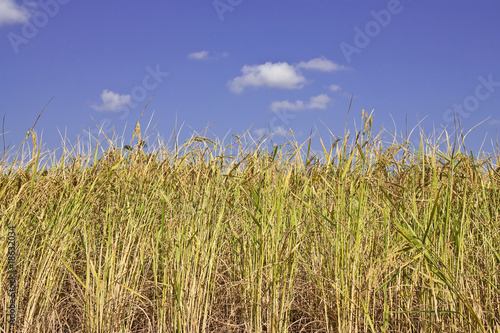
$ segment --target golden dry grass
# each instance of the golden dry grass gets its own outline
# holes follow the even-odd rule
[[[487,332],[500,332],[500,192],[499,155],[493,160],[474,158],[461,151],[461,141],[443,134],[444,153],[423,139],[420,147],[413,151],[405,140],[386,145],[371,130],[372,118],[362,113],[363,128],[353,136],[347,135],[326,148],[321,159],[310,152],[311,140],[274,147],[271,154],[263,149],[260,141],[251,149],[244,149],[245,138],[240,137],[228,146],[202,136],[195,136],[178,149],[169,149],[160,141],[155,151],[145,154],[142,144],[129,151],[113,146],[104,152],[99,144],[90,154],[77,156],[76,150],[64,149],[64,158],[43,172],[40,164],[54,156],[40,151],[42,144],[32,135],[35,148],[27,160],[3,164],[0,184],[1,260],[0,280],[4,297],[0,309],[0,332],[7,332],[8,270],[6,237],[9,226],[15,226],[17,240],[17,332]],[[139,125],[133,133],[141,139]]]

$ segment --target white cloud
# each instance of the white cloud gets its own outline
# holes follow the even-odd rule
[[[281,126],[277,126],[275,132],[272,133],[272,135],[286,136],[289,132],[290,131],[285,130],[285,128]]]
[[[264,128],[258,128],[259,129],[255,129],[253,132],[256,136],[260,137],[264,135],[266,133],[266,129]]]
[[[308,107],[310,109],[324,109],[328,106],[326,105],[332,100],[325,94],[320,94],[320,95],[312,97],[311,98]]]
[[[195,52],[188,54],[188,58],[198,60],[211,59],[216,60],[226,58],[230,55],[226,52],[212,52],[205,50],[199,52]]]
[[[31,15],[29,11],[24,7],[19,5],[13,0],[0,0],[0,26],[9,24],[22,23],[26,23],[30,19]]]
[[[297,111],[307,109],[326,109],[327,105],[331,100],[325,93],[320,95],[311,97],[308,104],[306,104],[302,101],[298,100],[293,103],[287,100],[283,101],[276,101],[271,104],[270,109],[273,111],[284,110],[288,110]]]
[[[333,91],[334,92],[342,90],[340,89],[342,88],[338,85],[335,85],[333,84],[328,87],[331,91]]]
[[[98,111],[115,111],[119,110],[129,103],[130,103],[131,99],[131,95],[120,95],[106,89],[101,93],[102,105],[98,106],[93,105],[92,108]]]
[[[328,72],[343,70],[347,69],[347,68],[341,65],[339,65],[323,57],[319,58],[317,58],[310,60],[307,62],[302,61],[296,66],[299,68],[309,69],[314,70],[318,70]]]
[[[286,109],[295,111],[304,109],[305,107],[303,101],[298,100],[294,103],[292,103],[287,100],[283,101],[276,101],[272,103],[270,107],[272,111],[277,111],[282,109]]]
[[[271,137],[276,135],[286,137],[290,132],[283,127],[281,126],[277,126],[274,128],[274,132],[272,132],[269,136]],[[266,128],[259,128],[257,129],[256,129],[252,132],[258,137],[260,137],[268,133],[268,129]]]
[[[274,63],[266,62],[265,64],[252,66],[246,65],[241,69],[243,75],[239,76],[228,82],[228,88],[235,93],[241,93],[246,87],[250,86],[259,87],[263,86],[272,88],[293,89],[301,89],[306,80],[298,71],[295,67],[285,62]]]
[[[209,52],[205,50],[199,52],[195,52],[188,54],[188,58],[193,59],[199,60],[206,59],[208,56]]]

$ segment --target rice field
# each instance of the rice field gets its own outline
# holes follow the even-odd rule
[[[11,162],[2,161],[0,182],[1,258],[1,281],[0,332],[9,332],[9,262],[7,237],[10,227],[15,227],[16,332],[492,332],[500,332],[500,154],[476,158],[464,148],[462,132],[441,132],[434,141],[421,134],[420,146],[413,148],[406,139],[394,137],[389,144],[372,132],[372,115],[361,113],[361,129],[344,137],[318,138],[264,148],[270,138],[257,140],[236,136],[230,145],[198,134],[180,146],[165,144],[159,138],[156,144],[141,136],[139,121],[133,139],[128,148],[111,139],[95,146],[85,155],[81,146],[63,146],[63,156],[56,160],[54,152],[44,151],[34,131],[28,131],[27,152]],[[318,140],[323,148],[322,157],[311,152],[311,140]],[[146,152],[146,144],[155,148]]]

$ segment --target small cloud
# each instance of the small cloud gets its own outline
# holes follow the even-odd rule
[[[302,61],[296,66],[299,68],[309,69],[314,70],[318,70],[328,72],[336,71],[341,70],[346,70],[347,68],[341,65],[334,63],[331,61],[323,57],[319,58],[316,58],[311,60],[307,62]]]
[[[327,105],[331,100],[325,93],[320,95],[311,97],[308,104],[306,104],[302,101],[298,100],[293,103],[287,100],[283,101],[276,101],[271,104],[270,109],[273,111],[284,110],[288,110],[297,111],[307,109],[326,109]]]
[[[210,58],[215,60],[224,59],[222,58],[226,58],[230,55],[226,52],[212,52]]]
[[[492,119],[494,120],[490,120],[489,123],[491,125],[500,125],[500,119]]]
[[[230,55],[226,52],[212,52],[205,50],[199,52],[195,52],[188,54],[188,58],[198,60],[204,60],[209,59],[216,60],[226,58]]]
[[[106,89],[101,93],[102,105],[98,106],[93,105],[92,108],[98,111],[115,111],[119,110],[129,103],[130,103],[131,99],[131,95],[120,95]]]
[[[314,97],[311,97],[308,107],[310,109],[324,109],[328,106],[327,105],[331,100],[326,94],[322,94]]]
[[[333,91],[334,92],[342,90],[340,89],[342,88],[338,85],[337,85],[331,84],[333,85],[328,86],[329,90]]]
[[[280,126],[276,126],[274,129],[274,132],[270,133],[269,137],[276,136],[274,135],[286,137],[289,133],[284,127]],[[266,134],[268,133],[268,129],[264,128],[257,128],[259,129],[255,129],[253,132],[257,137],[261,137]]]
[[[253,132],[256,136],[261,137],[265,134],[266,134],[266,129],[264,128],[257,128],[259,129],[255,129]]]
[[[305,108],[303,101],[298,100],[294,103],[292,103],[287,100],[283,101],[276,101],[272,103],[270,107],[272,111],[276,111],[280,110],[285,109],[296,111],[301,110]]]
[[[30,18],[31,18],[31,14],[26,7],[21,6],[17,4],[14,0],[0,0],[0,26],[10,24],[23,23],[27,23]]]
[[[272,135],[285,136],[289,133],[286,129],[281,126],[277,126],[275,132],[272,133]]]
[[[268,62],[264,64],[251,66],[245,65],[241,70],[243,74],[228,82],[228,88],[234,93],[241,93],[247,86],[260,87],[264,86],[270,88],[293,89],[300,89],[307,80],[300,74],[295,67],[285,62],[274,63]]]
[[[206,59],[208,56],[209,52],[205,50],[199,52],[195,52],[188,54],[188,58],[198,60]]]

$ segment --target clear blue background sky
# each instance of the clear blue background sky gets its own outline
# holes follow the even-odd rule
[[[217,122],[210,128],[219,138],[236,133],[241,134],[253,124],[250,132],[255,138],[271,129],[275,142],[280,142],[291,128],[299,142],[305,140],[314,126],[328,143],[331,139],[323,123],[336,135],[343,135],[349,100],[354,95],[348,127],[354,129],[354,117],[359,125],[361,110],[374,111],[374,128],[377,133],[381,126],[393,132],[393,118],[399,132],[404,132],[407,116],[409,129],[425,118],[421,125],[427,134],[446,126],[453,131],[452,110],[457,107],[465,132],[489,117],[467,137],[468,148],[476,154],[486,136],[484,150],[491,152],[500,124],[500,3],[496,1],[420,1],[248,0],[214,0],[82,1],[72,0],[32,1],[0,0],[0,117],[5,116],[5,143],[16,149],[47,101],[54,97],[35,128],[48,150],[62,146],[59,132],[66,132],[68,141],[75,143],[77,135],[96,128],[93,119],[109,132],[112,125],[120,136],[126,126],[125,137],[130,140],[134,126],[148,100],[153,97],[142,120],[143,129],[154,111],[153,122],[160,135],[168,140],[177,119],[179,127],[184,123],[179,142],[188,138],[194,130],[200,132],[208,125]],[[314,148],[321,148],[316,136]]]

